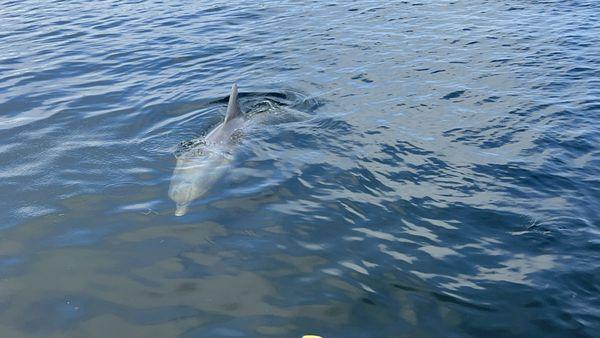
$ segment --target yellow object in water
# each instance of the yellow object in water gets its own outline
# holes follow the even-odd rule
[[[316,335],[303,335],[302,338],[323,338],[323,337]]]

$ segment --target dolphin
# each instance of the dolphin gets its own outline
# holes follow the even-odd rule
[[[231,89],[225,119],[205,136],[201,145],[178,156],[176,166],[174,170],[169,189],[169,196],[176,204],[175,216],[182,216],[186,213],[191,202],[208,192],[213,185],[223,177],[233,161],[233,140],[237,132],[243,128],[246,120],[240,109],[238,98],[238,86],[234,83]]]

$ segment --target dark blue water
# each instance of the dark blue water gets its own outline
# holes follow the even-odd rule
[[[392,2],[286,2],[98,1],[0,1],[0,337],[296,337],[311,333],[331,337],[593,337],[600,331],[600,3],[596,1],[480,1]],[[187,215],[177,218],[167,193],[179,144],[206,133],[223,118],[228,90],[234,81],[240,85],[242,108],[250,111],[256,102],[271,102],[309,115],[302,121],[270,125],[245,137],[231,171],[210,193],[193,202]]]

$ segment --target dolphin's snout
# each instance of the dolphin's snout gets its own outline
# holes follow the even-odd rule
[[[188,210],[188,206],[186,205],[177,205],[175,212],[175,216],[182,216],[186,214]]]

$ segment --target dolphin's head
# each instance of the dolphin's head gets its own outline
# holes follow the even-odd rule
[[[204,192],[201,186],[197,182],[187,180],[189,172],[181,171],[179,176],[172,180],[169,191],[169,195],[176,205],[175,216],[182,216],[188,212],[190,202],[201,196]]]
[[[186,214],[188,210],[188,204],[177,204],[175,212],[175,216],[182,216]]]
[[[187,213],[190,205],[191,201],[203,195],[206,189],[201,185],[196,182],[191,182],[183,180],[184,181],[176,181],[172,182],[170,189],[169,194],[172,199],[176,204],[175,216],[182,216]]]
[[[175,216],[182,216],[187,213],[190,206],[193,201],[205,195],[212,187],[223,175],[224,171],[227,167],[228,161],[224,156],[209,155],[202,157],[185,159],[179,159],[170,184],[169,193],[169,197],[176,203]]]

